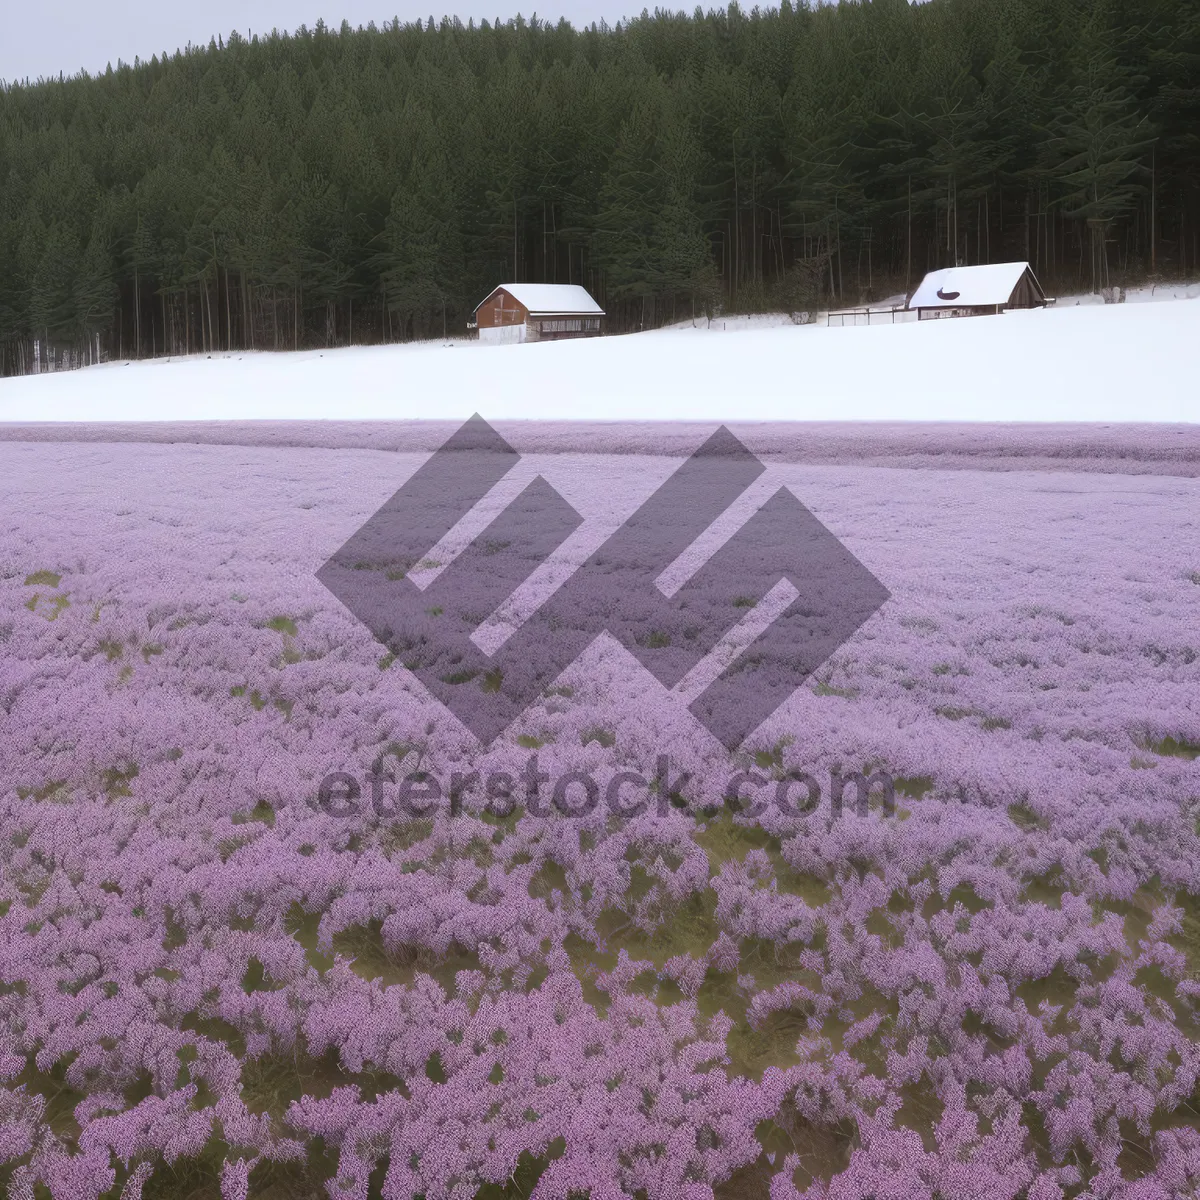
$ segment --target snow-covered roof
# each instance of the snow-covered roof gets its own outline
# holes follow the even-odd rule
[[[496,288],[478,307],[492,298],[496,291],[503,290],[512,296],[534,316],[551,315],[604,315],[603,311],[583,286],[571,284],[505,283]]]
[[[1007,263],[957,267],[934,271],[926,275],[908,303],[908,309],[948,307],[1003,305],[1007,303],[1018,282],[1030,265],[1026,262]]]

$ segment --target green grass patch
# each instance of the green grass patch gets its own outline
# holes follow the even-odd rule
[[[266,624],[266,628],[291,637],[296,637],[298,632],[297,620],[284,615],[278,615],[271,618]]]
[[[535,898],[548,899],[553,891],[556,889],[569,899],[571,895],[571,889],[566,876],[565,869],[556,861],[548,859],[542,863],[531,879],[528,890],[530,895]]]
[[[43,586],[51,588],[57,588],[61,581],[61,575],[55,572],[43,569],[34,572],[26,576],[24,582],[26,586]]]
[[[536,1157],[526,1150],[520,1154],[514,1174],[503,1184],[489,1183],[482,1185],[476,1193],[474,1200],[525,1200],[532,1195],[542,1175],[549,1166],[551,1161],[560,1157],[565,1151],[565,1142],[560,1138],[552,1142],[546,1156]]]
[[[616,736],[613,731],[600,727],[595,727],[584,731],[581,735],[582,746],[586,746],[593,742],[597,743],[603,748],[610,748],[614,746],[616,741]]]
[[[47,621],[54,621],[70,606],[69,593],[62,593],[49,597],[39,611],[39,604],[43,598],[41,593],[36,593],[25,602],[25,607],[32,612],[39,612]]]
[[[688,954],[700,958],[714,942],[720,930],[715,918],[716,893],[707,887],[701,891],[691,893],[669,913],[653,932],[647,932],[634,925],[630,914],[620,909],[606,909],[596,922],[597,931],[611,949],[627,949],[631,958],[650,960],[660,969],[670,957],[680,954]]]
[[[1160,740],[1149,742],[1147,748],[1160,756],[1177,757],[1193,761],[1200,757],[1200,742],[1193,742],[1185,738],[1177,738],[1169,736]]]
[[[392,823],[381,832],[379,841],[381,849],[390,857],[395,854],[406,852],[427,839],[433,832],[433,822],[428,819],[416,819],[408,821]]]
[[[46,1106],[42,1121],[53,1133],[73,1143],[77,1142],[80,1131],[74,1115],[75,1108],[87,1095],[67,1082],[66,1076],[74,1054],[58,1061],[47,1071],[39,1071],[33,1059],[29,1059],[24,1069],[10,1085],[45,1098]]]
[[[291,1104],[305,1096],[321,1099],[328,1098],[337,1087],[357,1086],[366,1102],[388,1092],[398,1090],[407,1096],[407,1090],[399,1077],[375,1070],[352,1072],[343,1067],[336,1049],[331,1048],[318,1058],[305,1053],[293,1055],[266,1055],[245,1060],[242,1065],[243,1099],[252,1112],[269,1114],[282,1118]]]
[[[937,1149],[935,1130],[944,1113],[944,1104],[937,1096],[932,1084],[924,1077],[919,1081],[904,1085],[900,1090],[902,1104],[896,1115],[896,1124],[920,1134],[924,1149],[928,1153]]]
[[[858,1144],[857,1125],[851,1120],[816,1125],[801,1117],[790,1103],[786,1103],[772,1120],[761,1122],[754,1132],[763,1151],[758,1160],[734,1172],[730,1179],[714,1187],[714,1200],[766,1200],[770,1193],[771,1182],[787,1154],[795,1154],[801,1163],[792,1174],[792,1182],[801,1192],[817,1182],[826,1184],[848,1167],[853,1150]]]
[[[944,899],[938,891],[934,891],[922,905],[922,916],[927,922],[937,913],[943,911],[952,911],[960,903],[971,915],[993,907],[993,902],[980,897],[968,883],[960,883],[953,888]]]
[[[773,1012],[756,1029],[751,1027],[744,1016],[736,1020],[726,1040],[730,1060],[729,1073],[760,1081],[767,1067],[774,1066],[784,1069],[797,1064],[800,1060],[796,1047],[799,1039],[809,1032],[809,1023],[812,1013],[808,1006],[801,1005]],[[702,990],[698,999],[703,1004],[711,1003]],[[734,1016],[726,1010],[726,1016]]]
[[[285,635],[283,639],[283,648],[279,657],[274,663],[279,669],[304,661],[304,655],[291,637]]]
[[[31,800],[38,802],[69,803],[70,799],[68,784],[65,780],[51,780],[37,787],[17,787],[18,798],[22,800]]]
[[[283,985],[270,981],[260,960],[252,956],[249,961],[241,983],[242,990],[248,995],[257,992],[280,990]]]
[[[222,862],[226,862],[242,847],[250,843],[253,839],[248,836],[239,835],[222,839],[217,845],[217,851]]]
[[[794,739],[788,735],[778,740],[771,748],[754,750],[751,755],[754,763],[760,769],[781,773],[784,768],[784,752]]]
[[[1069,975],[1063,966],[1059,963],[1050,974],[1039,978],[1025,981],[1016,987],[1015,992],[1016,996],[1024,1001],[1029,1011],[1036,1015],[1041,1004],[1046,1002],[1053,1006],[1063,1006],[1066,1010],[1074,1005],[1078,985],[1076,980]]]
[[[563,945],[568,955],[573,972],[580,981],[584,998],[602,1018],[606,1013],[609,1003],[608,995],[596,985],[594,976],[597,971],[609,972],[616,966],[618,959],[616,949],[601,951],[577,933],[571,932],[565,937]]]
[[[1182,928],[1180,932],[1166,939],[1187,958],[1190,978],[1200,978],[1200,898],[1188,892],[1181,891],[1176,893],[1172,900],[1173,905],[1183,910]]]
[[[896,794],[906,798],[920,800],[933,789],[934,781],[932,776],[923,775],[911,777],[897,777],[893,781]]]
[[[274,828],[276,817],[275,812],[271,805],[264,800],[259,800],[252,810],[236,813],[232,818],[232,823],[236,825],[254,822],[260,822]]]
[[[765,850],[772,864],[778,891],[801,897],[810,907],[821,907],[831,898],[829,885],[816,877],[794,871],[782,856],[780,840],[757,825],[737,823],[729,812],[723,812],[720,816],[708,822],[704,830],[693,834],[693,839],[705,852],[709,860],[711,875],[717,875],[725,862],[743,862],[750,850]]]
[[[135,762],[128,762],[122,765],[107,768],[101,772],[101,786],[109,800],[121,797],[128,797],[132,795],[131,787],[132,781],[139,775],[139,765]]]
[[[321,913],[308,913],[298,902],[294,902],[284,918],[284,930],[298,942],[304,951],[307,963],[320,974],[333,965],[334,957],[318,950],[318,933]]]
[[[1021,895],[1022,900],[1028,903],[1040,903],[1054,909],[1061,909],[1061,899],[1067,889],[1056,869],[1051,870],[1027,880],[1022,888]]]
[[[1025,804],[1010,804],[1007,811],[1011,820],[1023,830],[1031,831],[1035,830],[1044,831],[1050,829],[1050,822],[1041,817]]]
[[[942,706],[935,709],[936,714],[952,721],[958,721],[976,714],[973,709],[950,706]]]
[[[477,953],[454,944],[449,954],[439,955],[424,946],[403,945],[391,950],[385,946],[382,935],[382,922],[375,920],[364,926],[356,926],[336,934],[333,941],[335,951],[351,959],[351,970],[367,981],[378,979],[384,987],[399,985],[410,987],[419,975],[428,975],[441,985],[448,995],[454,995],[456,974],[461,970],[481,970],[481,965]]]
[[[856,698],[859,694],[859,690],[855,688],[840,688],[824,682],[818,682],[812,690],[814,695],[821,696],[834,696],[849,699]]]

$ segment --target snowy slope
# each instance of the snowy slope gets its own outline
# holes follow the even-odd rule
[[[762,324],[724,333],[702,327],[570,342],[497,346],[460,342],[277,354],[241,354],[96,367],[74,372],[0,380],[0,422],[291,419],[462,419],[477,410],[489,419],[650,420],[864,420],[1200,422],[1200,299],[1180,302],[1068,307],[971,319],[846,328]]]

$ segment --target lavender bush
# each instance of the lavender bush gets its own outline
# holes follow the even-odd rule
[[[776,462],[772,468],[889,588],[893,600],[733,754],[613,641],[602,636],[486,753],[324,589],[313,572],[422,459],[379,449],[30,441],[0,443],[6,498],[0,544],[0,1185],[19,1200],[200,1196],[654,1198],[1158,1197],[1192,1195],[1200,1182],[1200,840],[1199,480],[1170,472],[1168,446],[1153,473],[944,470]],[[368,775],[522,773],[534,754],[541,772],[652,773],[666,753],[667,781],[641,816],[487,811],[476,787],[418,817],[371,805]],[[637,455],[568,453],[527,459],[601,532],[619,522],[678,461]],[[765,811],[748,819],[720,803],[735,772],[768,782],[886,769],[897,781],[897,814]],[[332,771],[363,780],[365,804],[339,818],[316,802]]]

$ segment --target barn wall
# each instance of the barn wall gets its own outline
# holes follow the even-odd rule
[[[552,317],[531,318],[529,324],[531,331],[529,340],[557,340],[582,337],[599,336],[602,331],[600,316],[578,315],[574,316],[564,315]]]
[[[498,326],[479,326],[478,335],[481,342],[492,344],[512,344],[527,341],[527,327],[524,323],[516,324],[509,323]]]
[[[501,290],[477,310],[476,318],[479,330],[524,324],[528,316],[528,311],[509,294]]]
[[[1012,308],[1029,308],[1041,306],[1043,302],[1027,271],[1019,281],[1010,298],[1007,307]]]

